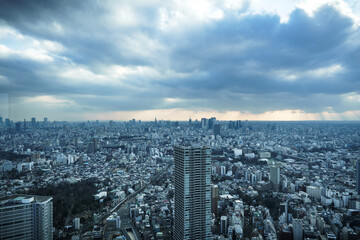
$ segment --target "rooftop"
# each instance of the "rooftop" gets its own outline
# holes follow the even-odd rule
[[[25,195],[21,194],[22,195],[15,195],[5,196],[0,198],[0,207],[10,206],[14,205],[25,204],[36,202],[38,202],[42,203],[52,199],[52,197],[46,196],[29,195]]]

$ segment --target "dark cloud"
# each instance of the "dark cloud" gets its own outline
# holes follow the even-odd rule
[[[145,59],[140,56],[136,56],[128,46],[128,41],[130,41],[133,35],[140,32],[146,35],[148,32],[152,31],[156,13],[155,9],[140,7],[134,11],[134,18],[142,16],[141,24],[134,27],[132,24],[125,24],[119,27],[114,21],[117,16],[112,16],[112,8],[108,5],[112,2],[108,1],[99,2],[97,1],[58,1],[54,0],[46,1],[39,1],[35,3],[28,1],[18,0],[20,1],[1,1],[0,6],[0,18],[4,23],[13,27],[21,31],[21,33],[39,38],[60,42],[67,48],[63,55],[78,63],[85,64],[100,63],[104,62],[121,64],[126,65],[140,65],[149,64],[149,60]],[[125,9],[119,15],[126,13],[126,4],[118,4],[119,10]]]
[[[20,54],[13,54],[0,59],[0,75],[6,77],[10,82],[0,81],[0,92],[21,94],[25,96],[52,95],[69,99],[81,106],[107,110],[138,110],[171,108],[175,107],[194,110],[210,108],[220,111],[229,110],[249,111],[259,113],[265,111],[289,109],[299,109],[311,112],[318,112],[330,107],[339,112],[347,110],[358,110],[356,104],[346,102],[342,99],[347,93],[360,94],[360,61],[359,30],[353,27],[354,22],[350,17],[343,15],[332,6],[322,6],[310,17],[301,9],[293,10],[287,23],[282,23],[277,15],[261,14],[254,15],[227,11],[222,19],[186,26],[178,25],[178,29],[172,31],[160,30],[159,25],[159,9],[172,7],[167,3],[158,2],[155,8],[152,4],[142,5],[135,2],[136,7],[117,2],[105,1],[43,1],[29,1],[0,1],[0,26],[9,26],[25,36],[35,39],[53,41],[61,44],[65,49],[53,56],[53,61],[36,61]],[[118,77],[104,70],[115,65],[120,65],[138,72]],[[89,75],[74,76],[82,72],[76,71],[68,78],[62,74],[70,69],[85,69]],[[154,72],[143,72],[135,67],[146,67]],[[117,4],[118,15],[114,14],[112,4]],[[167,98],[178,99],[172,102],[165,102]],[[78,80],[72,81],[71,76]]]
[[[326,51],[330,51],[335,48],[344,43],[351,33],[351,29],[353,22],[350,18],[342,15],[335,9],[329,6],[325,6],[316,11],[313,18],[309,17],[303,10],[297,9],[292,13],[288,24],[283,24],[281,28],[278,40],[284,42],[291,47],[307,53],[313,55]]]
[[[192,71],[197,70],[209,73],[204,78],[197,81],[192,79],[185,83],[185,86],[195,84],[193,86],[214,89],[229,88],[236,91],[249,92],[277,92],[287,91],[295,94],[314,93],[336,93],[353,90],[351,84],[344,84],[345,79],[339,76],[329,84],[328,78],[316,79],[312,77],[301,78],[297,81],[279,81],[278,76],[274,75],[272,71],[283,70],[290,72],[302,72],[330,66],[334,64],[344,64],[341,58],[347,58],[355,49],[346,49],[343,45],[353,32],[351,30],[353,23],[350,18],[342,15],[333,8],[326,6],[318,10],[313,17],[309,17],[303,10],[297,9],[291,15],[288,23],[282,25],[278,16],[259,15],[241,18],[233,17],[220,22],[204,34],[200,31],[199,35],[191,36],[194,41],[188,41],[173,51],[174,67],[181,71]],[[258,65],[252,72],[248,70],[247,62],[253,62]],[[354,69],[353,74],[358,76],[358,71]]]

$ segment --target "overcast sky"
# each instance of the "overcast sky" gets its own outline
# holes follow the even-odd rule
[[[0,115],[16,120],[47,117],[51,120],[128,120],[133,118],[145,120],[161,119],[182,120],[214,116],[222,120],[238,119],[259,120],[360,120],[360,0],[276,0],[166,1],[120,1],[116,0],[82,1],[63,1],[53,0],[33,1],[1,0],[0,5]]]

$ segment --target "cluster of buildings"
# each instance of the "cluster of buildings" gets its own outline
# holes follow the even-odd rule
[[[169,194],[173,193],[173,187],[169,180],[161,184],[157,185],[153,185],[148,188],[141,194],[136,198],[136,201],[129,206],[130,216],[131,219],[134,223],[135,228],[139,231],[143,239],[171,239],[172,235],[173,218],[172,205],[175,203],[170,201],[171,197]]]
[[[18,127],[12,121],[1,125],[0,146],[3,154],[0,160],[0,170],[1,174],[0,195],[7,198],[32,188],[50,184],[57,185],[65,181],[73,183],[92,178],[99,179],[98,193],[93,196],[95,201],[107,201],[106,206],[93,214],[100,220],[103,216],[107,221],[94,221],[93,228],[86,236],[90,238],[121,239],[141,238],[146,239],[287,239],[360,239],[360,124],[356,122],[275,122],[218,121],[214,118],[176,122],[156,120],[152,122],[141,122],[134,119],[128,122],[91,122],[73,123],[44,121],[19,123]],[[80,216],[73,216],[73,228],[81,235],[85,225],[91,224],[91,220],[86,221]],[[167,166],[171,166],[157,183],[151,182],[152,177],[163,171]]]

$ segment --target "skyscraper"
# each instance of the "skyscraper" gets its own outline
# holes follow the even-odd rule
[[[31,121],[32,128],[35,128],[36,126],[36,119],[37,118],[33,117],[32,116]]]
[[[219,124],[215,124],[213,128],[213,131],[215,136],[219,136],[221,132],[221,125]]]
[[[18,133],[20,130],[21,126],[21,122],[16,122],[15,125],[15,129]]]
[[[296,240],[303,240],[303,226],[302,219],[293,219],[293,239]]]
[[[204,118],[202,118],[201,121],[201,128],[203,129],[207,129],[208,123],[208,119]]]
[[[235,127],[236,129],[240,129],[242,127],[241,122],[241,120],[237,120],[236,123]]]
[[[218,190],[218,185],[212,185],[211,189],[212,201],[211,199],[212,205],[212,212],[217,218],[218,212],[217,214],[218,202],[219,195]]]
[[[280,182],[280,169],[278,165],[274,165],[270,167],[270,180],[273,186],[273,189],[277,191],[279,190]]]
[[[53,239],[52,226],[53,228],[53,207],[52,198],[53,197],[20,195],[7,196],[0,199],[0,238],[3,239],[43,240]]]
[[[356,190],[358,195],[360,195],[360,161],[359,159],[356,163]]]
[[[208,119],[208,129],[213,129],[214,125],[216,122],[216,118],[214,117],[210,117],[212,118]]]
[[[48,120],[48,118],[46,117],[44,117],[43,124],[43,126],[47,126]]]
[[[11,126],[11,122],[9,118],[6,118],[5,121],[5,125],[6,127],[10,127]]]
[[[193,239],[211,239],[211,151],[209,147],[197,145],[190,145],[188,146],[176,146],[174,150],[175,172],[174,180],[175,184],[175,211],[174,234],[174,240]]]
[[[221,234],[223,235],[227,235],[228,225],[228,217],[226,216],[221,216],[220,220],[221,228]]]

